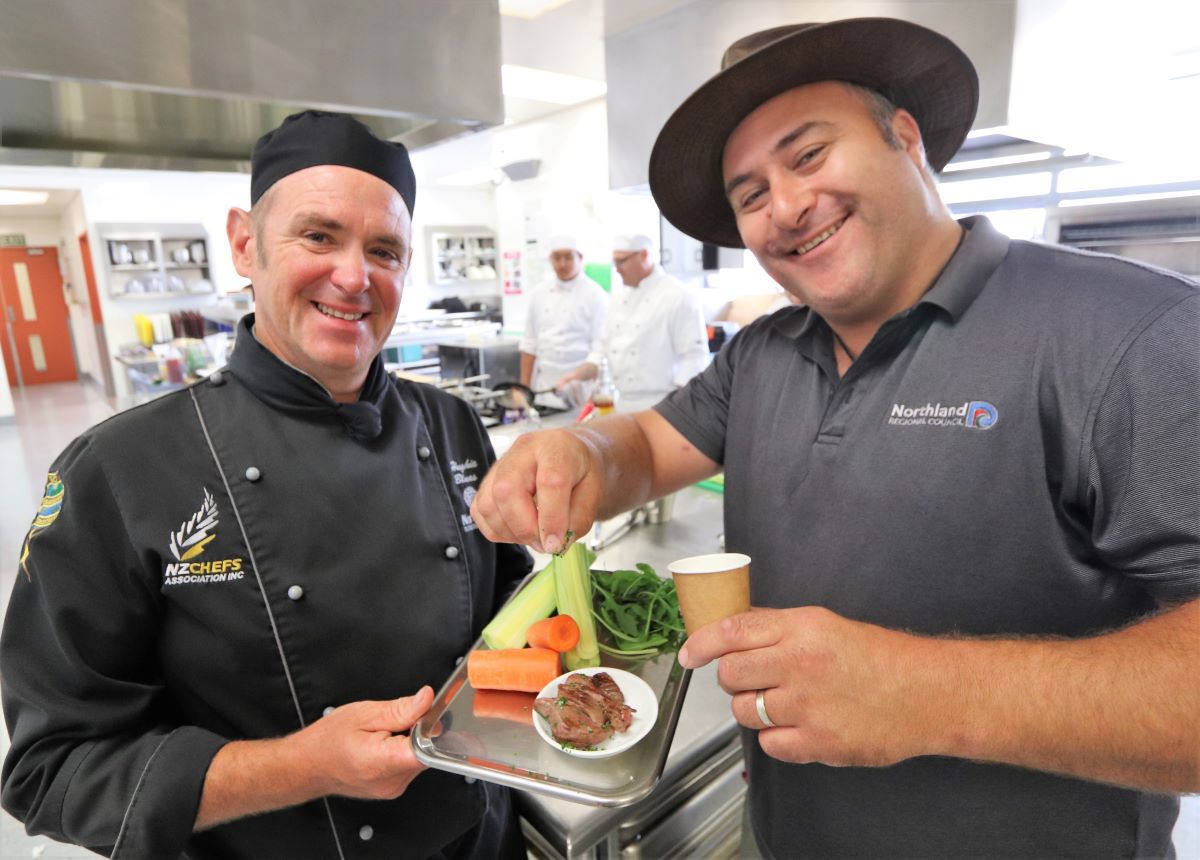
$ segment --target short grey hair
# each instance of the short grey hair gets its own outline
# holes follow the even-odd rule
[[[268,264],[264,241],[266,220],[271,206],[273,187],[267,190],[251,207],[250,216],[256,241],[257,257],[259,265],[264,267]]]
[[[897,150],[904,147],[892,129],[892,121],[897,110],[897,106],[881,93],[867,86],[845,81],[841,83],[859,96],[867,107],[872,119],[879,130],[885,142],[889,147]]]

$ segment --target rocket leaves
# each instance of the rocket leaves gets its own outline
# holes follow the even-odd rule
[[[592,580],[594,595],[593,614],[599,624],[612,638],[615,647],[601,641],[599,649],[611,655],[628,658],[652,656],[665,650],[678,650],[686,636],[673,581],[660,578],[651,566],[639,562],[636,570],[592,571]]]

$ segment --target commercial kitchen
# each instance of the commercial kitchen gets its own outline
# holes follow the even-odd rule
[[[7,606],[28,524],[43,497],[47,467],[72,438],[99,421],[204,379],[224,365],[239,318],[254,310],[253,295],[233,267],[225,226],[227,209],[250,202],[249,153],[257,137],[306,107],[350,113],[410,149],[420,195],[413,221],[413,254],[396,323],[383,351],[388,371],[460,396],[478,411],[499,454],[527,431],[574,424],[581,409],[550,396],[527,408],[503,394],[520,375],[519,345],[531,293],[552,277],[547,245],[557,233],[578,237],[586,275],[613,292],[621,286],[612,264],[612,237],[637,232],[655,239],[664,269],[700,296],[712,354],[750,322],[787,301],[749,252],[695,241],[662,217],[649,191],[647,163],[658,129],[681,101],[715,72],[724,47],[740,36],[772,26],[855,16],[896,16],[939,31],[960,45],[980,72],[980,101],[973,130],[937,180],[942,198],[956,217],[983,214],[1006,236],[1117,254],[1200,279],[1200,111],[1200,5],[1183,0],[1104,3],[1074,0],[358,0],[328,10],[287,0],[196,4],[181,0],[6,0],[0,38],[0,301],[4,306],[0,384],[0,471],[5,475],[0,536],[0,591]],[[746,787],[740,734],[712,666],[672,677],[679,696],[647,792],[609,802],[581,802],[569,792],[519,791],[517,801],[531,858],[739,857]],[[649,564],[663,575],[674,558],[724,550],[723,494],[720,480],[708,481],[595,526],[585,538],[604,571]],[[0,858],[96,856],[33,835],[5,813],[0,824]],[[1174,839],[1177,857],[1200,858],[1200,802],[1184,797]]]

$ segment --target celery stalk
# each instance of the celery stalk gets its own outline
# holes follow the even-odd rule
[[[552,614],[556,605],[556,577],[553,563],[543,569],[506,603],[482,631],[482,638],[490,649],[521,648],[527,644],[526,633],[530,625]]]
[[[578,542],[571,545],[565,552],[552,558],[550,566],[556,572],[554,576],[558,613],[572,616],[580,628],[580,638],[576,648],[564,654],[564,662],[567,669],[572,670],[600,665],[600,655],[592,607],[593,599],[588,557],[585,548]]]

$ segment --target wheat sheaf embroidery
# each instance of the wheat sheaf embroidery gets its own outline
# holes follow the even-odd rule
[[[205,547],[217,536],[210,533],[218,523],[216,502],[211,493],[205,488],[205,497],[201,508],[180,526],[179,530],[171,535],[170,546],[171,552],[178,561],[187,561],[203,553]]]

